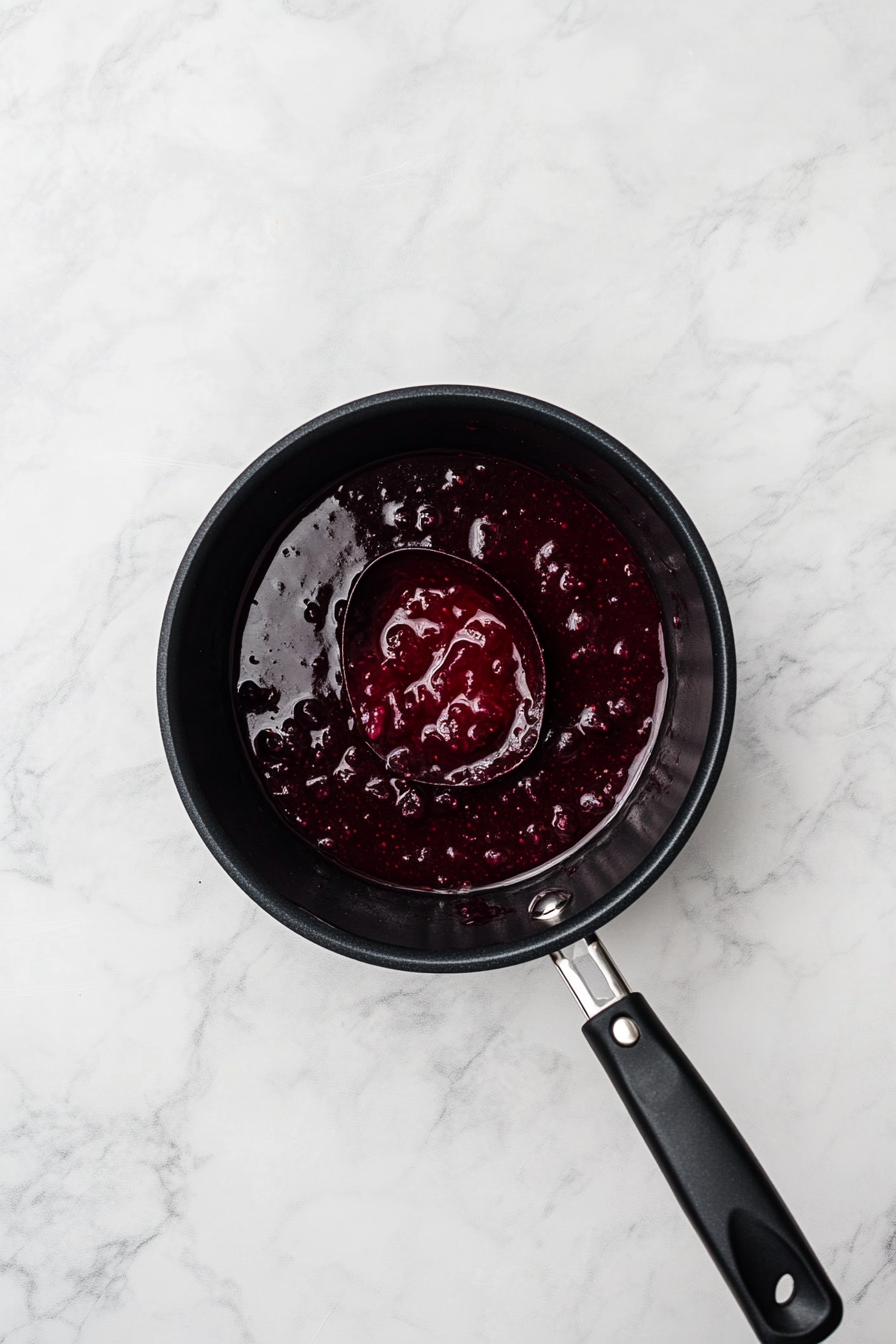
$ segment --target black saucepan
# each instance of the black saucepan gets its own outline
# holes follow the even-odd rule
[[[678,853],[695,827],[719,777],[731,730],[735,692],[734,642],[721,583],[699,534],[671,492],[636,456],[596,427],[556,407],[515,394],[475,387],[433,386],[389,392],[343,406],[303,426],[258,458],[221,497],[193,539],[174,582],[162,630],[158,676],[161,727],[172,773],[190,817],[213,854],[249,896],[288,927],[335,952],[392,968],[445,972],[482,970],[551,954],[587,1014],[584,1032],[760,1340],[806,1344],[826,1338],[842,1319],[841,1301],[817,1259],[742,1138],[640,994],[630,992],[594,932],[646,890]],[[262,792],[243,747],[234,702],[234,641],[249,585],[272,539],[304,504],[352,471],[427,448],[491,453],[537,467],[591,498],[621,529],[647,566],[662,606],[669,678],[663,721],[639,783],[607,827],[547,868],[500,884],[501,919],[460,919],[457,896],[380,887],[342,869],[308,846],[280,819]],[[487,908],[492,888],[469,894]]]

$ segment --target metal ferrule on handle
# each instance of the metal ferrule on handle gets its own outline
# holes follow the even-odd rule
[[[556,951],[551,954],[554,962],[587,1018],[591,1018],[629,994],[630,989],[604,946],[595,933],[566,950]],[[580,968],[585,957],[590,957],[598,969],[608,992],[599,997],[600,989],[596,994],[586,980]]]

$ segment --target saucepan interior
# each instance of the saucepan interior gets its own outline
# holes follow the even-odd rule
[[[430,387],[388,393],[341,408],[297,430],[252,464],[217,503],[188,549],[171,593],[159,652],[159,698],[163,737],[175,780],[193,822],[212,852],[249,895],[284,924],[323,945],[371,962],[417,970],[468,970],[517,962],[558,947],[605,922],[645,890],[677,853],[698,820],[718,776],[729,737],[734,697],[733,643],[722,588],[702,541],[678,502],[638,458],[595,427],[551,406],[517,395],[478,388]],[[381,887],[345,871],[306,845],[278,816],[264,797],[243,749],[233,702],[233,640],[249,583],[273,538],[303,506],[352,471],[399,455],[436,449],[496,454],[538,467],[588,496],[620,527],[648,568],[662,606],[669,684],[662,723],[638,785],[606,827],[550,867],[474,893],[475,899],[501,906],[501,918],[470,919],[470,897]],[[528,911],[533,898],[546,888],[561,888],[572,894],[559,923],[545,927]]]

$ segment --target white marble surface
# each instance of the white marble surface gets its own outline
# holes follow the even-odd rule
[[[305,943],[259,912],[216,866],[191,828],[164,765],[154,706],[154,651],[167,588],[191,533],[230,478],[283,433],[325,408],[384,387],[464,380],[522,390],[576,410],[618,435],[666,478],[705,533],[728,589],[738,639],[741,691],[734,741],[719,789],[696,836],[665,878],[606,932],[609,945],[702,1069],[781,1187],[847,1299],[843,1344],[889,1344],[896,1329],[896,963],[894,510],[896,19],[890,0],[678,0],[178,0],[5,0],[0,11],[3,505],[3,840],[0,1120],[0,1340],[7,1344],[710,1344],[752,1338],[579,1035],[577,1009],[547,963],[466,978],[409,976],[357,965]]]

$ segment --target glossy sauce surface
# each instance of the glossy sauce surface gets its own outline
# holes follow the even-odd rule
[[[237,705],[253,764],[273,805],[290,825],[328,856],[375,881],[411,888],[461,891],[498,882],[539,867],[574,846],[604,824],[636,780],[653,740],[666,689],[659,603],[641,561],[609,519],[583,495],[528,467],[485,455],[420,453],[355,474],[310,508],[278,545],[251,600],[239,642]],[[527,614],[544,654],[546,701],[541,734],[532,755],[500,779],[464,787],[415,782],[384,764],[354,713],[345,690],[340,646],[343,620],[352,583],[375,557],[403,547],[430,547],[476,563],[506,587]]]
[[[438,551],[413,546],[384,555],[370,566],[352,589],[342,634],[343,672],[348,699],[369,745],[391,772],[418,782],[466,786],[501,777],[520,764],[536,746],[544,708],[544,670],[540,648],[527,617],[511,595],[481,567]]]

